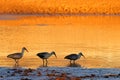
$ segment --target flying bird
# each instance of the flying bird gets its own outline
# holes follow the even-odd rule
[[[46,67],[48,62],[47,60],[50,56],[55,55],[56,59],[57,57],[54,51],[50,52],[52,53],[47,52],[43,52],[37,53],[37,56],[43,60],[43,67],[44,65],[44,60],[46,60]]]
[[[70,60],[70,63],[73,61],[74,64],[75,62],[78,58],[79,60],[82,55],[85,59],[85,57],[81,52],[77,54],[71,54],[64,57],[64,59],[66,59]]]
[[[28,50],[24,47],[23,47],[21,52],[10,54],[6,57],[13,59],[14,59],[16,64],[18,63],[19,59],[21,59],[23,56],[25,49],[28,53]]]

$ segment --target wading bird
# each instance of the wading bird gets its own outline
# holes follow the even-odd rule
[[[47,66],[48,61],[47,60],[50,56],[55,55],[56,59],[57,57],[54,51],[50,52],[52,53],[47,52],[43,52],[37,53],[37,56],[41,58],[43,61],[43,66]],[[44,60],[46,60],[46,65],[44,65]]]
[[[23,47],[21,52],[10,54],[6,57],[11,58],[15,60],[15,65],[18,64],[19,58],[20,60],[23,56],[25,49],[28,53],[28,50],[24,47]]]
[[[71,54],[64,57],[64,59],[69,59],[71,64],[72,59],[74,64],[75,62],[75,60],[79,59],[82,55],[85,59],[85,57],[81,52],[77,54]]]

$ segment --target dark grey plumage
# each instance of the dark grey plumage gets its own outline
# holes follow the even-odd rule
[[[47,52],[43,52],[37,53],[37,56],[43,60],[43,67],[44,65],[44,60],[46,60],[46,67],[48,62],[47,60],[50,56],[55,55],[55,57],[57,57],[54,51],[50,52],[52,53]]]

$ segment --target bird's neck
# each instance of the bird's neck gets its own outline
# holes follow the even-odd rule
[[[79,53],[78,55],[79,59],[81,56]]]
[[[54,54],[52,53],[51,52],[49,56],[52,56]]]
[[[54,55],[52,54],[51,52],[50,56]]]
[[[21,54],[23,55],[25,50],[23,49],[22,48]]]

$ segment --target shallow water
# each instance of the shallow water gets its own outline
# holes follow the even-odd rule
[[[102,67],[109,68],[120,68],[120,41],[120,21],[120,16],[113,16],[115,15],[108,16],[88,15],[77,15],[71,16],[67,15],[63,16],[57,15],[56,16],[42,15],[0,15],[0,66],[7,66],[11,67],[14,66],[14,62],[12,59],[8,59],[6,56],[9,54],[16,52],[20,52],[22,47],[25,46],[29,51],[29,53],[25,52],[24,56],[23,57],[20,61],[19,66],[24,67],[30,67],[34,68],[42,66],[42,60],[35,55],[39,52],[49,51],[47,52],[55,51],[57,55],[56,59],[53,55],[49,60],[48,66],[70,66],[69,61],[64,59],[64,55],[65,56],[71,53],[77,53],[81,52],[85,55],[85,59],[81,57],[81,59],[76,61],[76,64],[73,65],[77,67],[98,68],[104,68]]]

